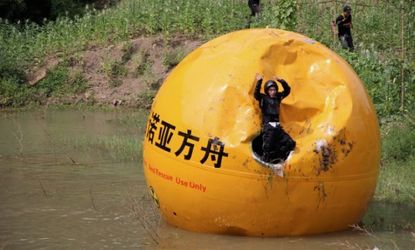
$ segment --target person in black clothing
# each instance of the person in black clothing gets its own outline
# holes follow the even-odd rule
[[[346,4],[343,8],[343,13],[339,16],[336,19],[335,24],[337,25],[338,31],[338,36],[342,46],[344,49],[348,49],[349,51],[353,51],[354,49],[353,41],[351,31],[352,26],[353,28],[352,22],[351,7],[347,5]]]
[[[291,89],[286,81],[277,77],[273,78],[277,81],[271,80],[267,81],[264,88],[265,94],[260,93],[263,77],[257,73],[256,78],[257,82],[255,87],[254,96],[259,102],[262,113],[262,135],[263,143],[262,147],[263,151],[262,160],[266,162],[271,162],[275,160],[285,160],[291,150],[295,149],[296,143],[282,128],[279,121],[279,109],[281,101],[290,94]],[[278,92],[278,86],[276,81],[280,82],[283,88],[283,92]]]
[[[246,27],[246,28],[250,28],[252,22],[252,18],[258,16],[260,12],[260,0],[248,0],[248,5],[251,11],[251,15],[248,17],[248,21]]]
[[[259,14],[260,10],[260,0],[248,0],[248,5],[251,11],[251,16],[257,16],[255,15]]]

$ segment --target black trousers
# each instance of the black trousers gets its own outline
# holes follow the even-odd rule
[[[353,39],[351,35],[347,34],[345,34],[340,36],[339,35],[339,39],[341,43],[343,49],[348,49],[350,51],[354,51]]]
[[[274,127],[267,123],[267,124],[263,125],[263,161],[269,162],[276,159],[280,159],[285,160],[288,155],[291,151],[295,149],[296,143],[283,129],[280,125]]]

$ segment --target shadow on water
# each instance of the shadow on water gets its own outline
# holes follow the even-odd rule
[[[147,190],[142,169],[141,149],[147,116],[147,112],[93,112],[69,110],[65,111],[37,111],[14,113],[0,113],[0,249],[134,249],[318,249],[402,249],[414,249],[415,243],[414,227],[415,223],[415,213],[414,204],[391,204],[376,202],[372,203],[363,221],[364,228],[356,227],[348,231],[314,236],[297,237],[262,238],[204,234],[185,231],[168,225],[163,221]]]

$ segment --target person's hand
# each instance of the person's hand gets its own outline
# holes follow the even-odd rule
[[[263,77],[261,74],[257,73],[256,74],[255,79],[258,81],[264,78]]]
[[[275,76],[274,75],[273,80],[278,81],[279,81],[283,79],[278,76]]]

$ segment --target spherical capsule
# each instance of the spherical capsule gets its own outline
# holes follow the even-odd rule
[[[144,171],[148,185],[166,221],[181,228],[203,232],[266,236],[311,234],[341,230],[360,221],[374,192],[379,169],[380,153],[380,139],[378,123],[373,106],[359,78],[347,62],[323,45],[302,35],[277,29],[251,29],[231,33],[210,41],[190,53],[168,76],[155,98],[148,120],[144,144]],[[264,75],[264,82],[277,76],[286,80],[291,87],[291,94],[281,102],[280,120],[283,127],[296,142],[296,148],[280,168],[261,162],[255,154],[255,141],[261,131],[261,111],[258,103],[253,96],[256,72]]]

